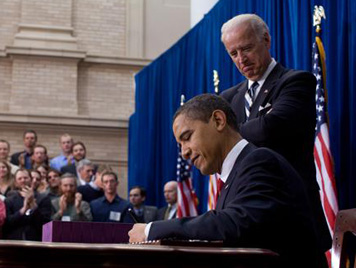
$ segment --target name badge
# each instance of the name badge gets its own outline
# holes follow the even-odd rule
[[[115,221],[120,221],[121,217],[121,213],[120,212],[110,211],[110,214],[109,219]]]
[[[69,216],[62,216],[61,221],[70,222],[71,221],[71,217]]]

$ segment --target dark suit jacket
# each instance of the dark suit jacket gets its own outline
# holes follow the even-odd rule
[[[320,203],[319,188],[316,179],[316,175],[313,152],[316,120],[315,92],[316,86],[316,80],[312,73],[287,69],[278,63],[266,79],[258,95],[251,108],[250,118],[246,122],[244,96],[248,86],[247,80],[233,87],[222,92],[221,96],[227,100],[231,105],[236,115],[242,137],[259,147],[267,147],[279,153],[286,158],[299,173],[303,179],[307,187],[309,197],[314,200],[312,201],[314,214],[318,215],[318,225],[320,230],[321,242],[325,250],[331,248],[331,238]]]
[[[62,174],[69,173],[74,175],[77,176],[76,165],[72,164],[71,165],[67,165],[62,167],[60,171],[61,171]]]
[[[159,209],[158,208],[157,216],[157,220],[164,220],[165,213],[168,208],[168,206],[164,206],[166,207],[163,207]],[[177,217],[176,216],[176,211],[173,215],[173,218]]]
[[[158,211],[157,207],[153,206],[147,206],[145,205],[143,209],[144,209],[143,212],[144,222],[147,223],[157,220],[157,215]]]
[[[324,255],[318,244],[317,230],[315,226],[315,218],[310,208],[310,201],[306,192],[304,183],[298,174],[285,159],[278,154],[267,148],[257,148],[249,143],[243,150],[237,159],[218,200],[217,209],[196,217],[153,222],[150,230],[148,239],[153,240],[171,237],[182,239],[223,240],[226,245],[232,246],[265,248],[270,249],[280,254],[282,262],[280,267],[320,267],[315,265],[319,258],[325,260]]]
[[[19,211],[22,208],[24,199],[19,193],[18,191],[11,191],[5,201],[7,213],[7,217],[5,225],[3,234],[5,239],[26,240],[36,240],[41,241],[42,233],[42,225],[50,221],[51,217],[51,202],[48,196],[41,194],[35,193],[36,202],[38,207],[29,215],[21,215]]]

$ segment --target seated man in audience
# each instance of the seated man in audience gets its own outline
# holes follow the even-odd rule
[[[47,192],[49,197],[51,201],[56,198],[59,197],[60,197],[59,184],[60,186],[60,172],[54,169],[50,169],[48,172],[47,178],[48,186]]]
[[[35,146],[33,150],[32,161],[32,168],[35,169],[42,165],[48,166],[48,161],[47,150],[45,146],[39,144]]]
[[[146,198],[146,189],[140,186],[135,186],[131,188],[129,195],[130,202],[132,206],[138,222],[142,223],[146,223],[157,220],[157,207],[153,206],[148,206],[144,205],[144,202]]]
[[[50,167],[59,171],[61,170],[61,168],[67,165],[71,165],[75,163],[75,161],[72,155],[71,148],[73,144],[73,140],[71,136],[68,134],[64,134],[60,137],[59,142],[62,152],[61,154],[51,159],[50,163]]]
[[[158,211],[157,219],[160,220],[165,220],[169,219],[176,218],[177,206],[177,182],[175,181],[170,181],[165,184],[164,189],[164,196],[167,203],[167,206],[160,208]]]
[[[133,228],[129,233],[130,242],[137,242],[167,238],[209,240],[221,240],[226,246],[263,248],[271,250],[279,254],[279,267],[300,268],[311,267],[326,267],[324,248],[320,242],[319,230],[316,224],[317,216],[313,213],[311,201],[302,178],[286,159],[279,154],[268,148],[258,148],[241,137],[236,120],[236,116],[228,103],[222,98],[212,94],[203,94],[193,98],[180,107],[175,114],[173,121],[173,130],[175,138],[181,146],[182,156],[186,159],[191,159],[193,164],[205,175],[219,173],[224,184],[217,202],[216,210],[211,210],[197,217],[189,217],[164,221],[157,221],[147,224],[135,224]]]
[[[66,173],[61,176],[59,189],[60,187],[61,196],[58,198],[52,200],[52,220],[73,221],[92,221],[92,216],[89,204],[82,200],[82,195],[77,192],[77,186],[76,182],[77,180],[75,176],[69,173]]]
[[[111,167],[107,165],[99,165],[98,169],[95,175],[95,179],[84,185],[79,186],[78,188],[78,192],[82,194],[82,196],[83,200],[89,203],[93,200],[103,196],[104,194],[101,178],[102,174],[109,171],[112,171]]]
[[[15,173],[19,168],[19,167],[13,164],[9,161],[10,145],[8,141],[1,139],[0,142],[0,160],[6,161],[9,166],[10,166],[11,170],[11,174],[14,175]]]
[[[14,184],[15,190],[10,192],[5,201],[7,213],[7,216],[3,234],[5,239],[24,240],[41,240],[42,232],[42,225],[50,221],[51,217],[51,204],[49,198],[44,195],[40,195],[31,188],[32,180],[29,171],[25,169],[19,169],[15,174],[15,179]]]
[[[83,159],[78,163],[77,168],[77,173],[78,175],[77,180],[77,184],[78,186],[87,184],[91,182],[93,178],[94,172],[94,166],[90,160],[86,159]]]
[[[90,205],[93,216],[93,221],[100,222],[126,222],[125,220],[128,215],[127,210],[129,206],[129,202],[121,198],[117,195],[117,189],[119,184],[118,179],[116,173],[112,172],[106,172],[101,176],[104,192],[104,196],[92,201]]]
[[[86,157],[86,148],[84,144],[81,142],[80,141],[73,143],[73,144],[71,148],[71,153],[74,159],[74,164],[71,164],[63,166],[60,171],[61,171],[62,174],[66,173],[70,173],[76,176],[78,176],[77,172],[76,167],[80,161]]]
[[[23,140],[25,149],[23,151],[15,153],[11,156],[11,163],[17,166],[26,168],[27,169],[31,169],[32,167],[32,159],[31,159],[33,152],[34,146],[36,145],[37,141],[37,135],[35,131],[33,130],[26,130],[23,135]]]

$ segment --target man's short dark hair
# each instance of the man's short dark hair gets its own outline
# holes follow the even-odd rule
[[[37,141],[37,134],[34,130],[28,129],[29,130],[25,130],[23,134],[23,138],[25,138],[26,134],[29,133],[30,133],[34,134],[35,138],[35,141]]]
[[[146,193],[147,193],[145,188],[141,186],[140,186],[136,185],[138,186],[133,186],[130,191],[134,189],[139,189],[140,193],[140,194],[142,197],[146,197]]]
[[[193,120],[199,120],[208,123],[212,115],[215,110],[220,110],[224,112],[226,116],[227,123],[230,127],[238,132],[239,130],[238,128],[236,116],[233,111],[229,104],[226,100],[219,96],[212,94],[202,94],[193,98],[187,102],[177,110],[173,118],[173,122],[179,115],[183,114],[189,118]]]
[[[86,155],[86,148],[83,142],[79,141],[78,141],[74,143],[73,143],[71,147],[71,151],[73,154],[73,148],[78,145],[81,145],[83,148],[85,152]]]
[[[106,171],[108,172],[104,172],[101,177],[101,181],[103,181],[103,177],[109,175],[114,177],[116,182],[118,182],[118,177],[116,173],[111,171]]]

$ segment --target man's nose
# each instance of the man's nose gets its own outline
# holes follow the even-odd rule
[[[182,145],[181,150],[181,151],[183,158],[187,160],[188,159],[189,159],[191,152],[190,148],[186,146]]]

